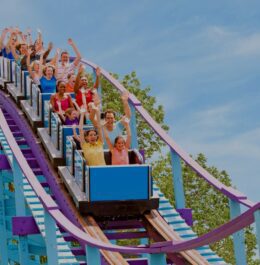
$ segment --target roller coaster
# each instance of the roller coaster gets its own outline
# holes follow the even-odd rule
[[[12,264],[30,265],[37,264],[86,264],[90,265],[117,264],[143,265],[198,264],[228,264],[209,248],[210,244],[232,235],[236,260],[236,264],[246,265],[246,261],[244,228],[255,223],[258,246],[260,246],[260,202],[256,203],[251,201],[242,193],[221,183],[206,171],[169,137],[165,131],[155,122],[136,97],[130,93],[128,100],[131,108],[132,149],[138,150],[135,114],[139,113],[143,119],[171,150],[173,180],[175,191],[175,209],[152,180],[150,165],[146,165],[138,152],[132,152],[133,161],[132,165],[117,167],[110,166],[96,167],[88,167],[81,151],[77,149],[73,140],[71,127],[63,125],[49,106],[50,94],[44,94],[32,81],[26,71],[22,71],[15,61],[0,56],[0,183],[0,265]],[[191,229],[191,210],[186,208],[181,166],[181,161],[186,164],[204,180],[229,199],[231,216],[230,221],[202,236],[197,236]],[[125,91],[124,86],[101,67],[101,75],[121,93]],[[138,239],[140,243],[134,246],[124,246],[116,243],[121,239]],[[88,60],[81,60],[82,64],[94,71],[98,66]]]

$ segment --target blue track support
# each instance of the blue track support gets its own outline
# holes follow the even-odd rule
[[[128,104],[130,105],[131,115],[130,125],[131,131],[131,148],[136,149],[138,149],[138,142],[137,131],[136,116],[136,112],[134,106],[132,104]]]
[[[23,175],[21,170],[15,158],[13,158],[13,164],[12,168],[13,170],[13,174],[15,189],[15,196],[16,212],[16,216],[26,216],[26,208],[24,195],[23,190]]]
[[[175,200],[175,204],[177,209],[184,209],[185,207],[185,200],[183,184],[182,171],[181,164],[181,160],[177,153],[171,149],[172,172],[173,170],[173,181]]]
[[[44,211],[44,215],[45,233],[45,240],[47,253],[48,259],[48,264],[50,265],[54,265],[58,264],[57,242],[56,231],[56,227],[54,219],[50,215],[45,209]]]
[[[24,195],[23,190],[23,175],[21,170],[15,158],[13,156],[13,174],[15,189],[15,198],[16,212],[16,216],[26,216],[26,208]],[[29,262],[28,247],[28,243],[27,236],[19,236],[19,245],[18,249],[19,255],[19,261],[21,265],[27,265]]]
[[[256,231],[257,245],[258,243],[259,258],[260,256],[260,210],[257,210],[254,214],[255,221]]]
[[[0,264],[8,264],[8,254],[7,249],[8,251],[7,244],[7,235],[5,217],[5,212],[4,193],[4,182],[3,180],[4,176],[4,172],[2,169],[0,172],[0,233],[1,237],[0,244]]]
[[[141,238],[140,241],[141,241],[141,245],[148,245],[149,241],[148,238]],[[143,258],[147,258],[148,256],[148,254],[144,253],[142,255]]]
[[[166,260],[166,255],[164,254],[151,254],[149,258],[149,265],[167,265]]]
[[[96,265],[101,265],[101,258],[100,253],[98,248],[95,248],[87,245],[86,247],[87,259],[86,257],[87,264]]]
[[[243,265],[247,264],[246,260],[245,241],[245,237],[244,230],[241,230],[233,234],[233,239],[234,249],[235,255],[236,265]],[[232,219],[240,215],[241,213],[240,204],[237,202],[230,199],[229,201],[230,207],[230,213],[231,219]]]

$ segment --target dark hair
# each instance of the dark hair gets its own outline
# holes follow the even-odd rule
[[[58,80],[56,83],[56,87],[60,87],[58,86],[62,83],[66,83],[65,84],[67,83],[62,79]]]
[[[94,131],[98,137],[98,132],[94,129],[89,129],[85,131],[84,132],[84,137],[88,136],[91,131]]]
[[[69,54],[68,51],[62,51],[60,56],[62,57],[63,54]]]
[[[74,72],[70,72],[69,74],[68,72],[67,79],[70,79],[71,76],[76,74],[72,73]]]
[[[107,114],[112,113],[114,116],[115,119],[116,113],[111,109],[109,109],[105,111],[104,114],[104,118],[106,118]]]
[[[125,141],[125,140],[123,136],[121,135],[120,135],[116,137],[114,141],[114,146],[115,146],[119,139],[123,139],[124,143]]]

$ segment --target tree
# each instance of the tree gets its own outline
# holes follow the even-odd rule
[[[194,222],[193,229],[198,235],[202,235],[227,222],[230,220],[229,203],[228,198],[208,184],[206,181],[201,178],[188,166],[183,163],[182,167],[184,187],[185,192],[186,206],[192,209]],[[155,180],[163,193],[170,201],[174,206],[174,188],[172,182],[172,174],[170,154],[167,154],[166,158],[162,157],[153,163],[153,175]],[[228,237],[211,245],[211,248],[228,263],[235,264],[235,261],[233,247],[233,242],[231,237]],[[207,159],[203,154],[199,154],[195,160],[205,169],[217,179],[227,186],[231,186],[231,179],[225,170],[219,171],[216,167],[207,165]],[[247,260],[248,264],[253,265],[260,264],[259,261],[255,260],[256,240],[252,227],[247,227],[245,230],[247,253]]]
[[[185,195],[186,201],[186,206],[193,209],[193,217],[195,221],[193,229],[199,235],[206,233],[219,226],[225,223],[229,220],[229,206],[228,199],[219,192],[213,188],[205,181],[194,173],[188,166],[182,163]],[[149,87],[142,89],[135,72],[124,77],[121,82],[128,91],[133,94],[139,99],[143,106],[163,129],[168,130],[168,126],[164,124],[164,112],[162,104],[157,106],[155,97],[149,95],[151,88]],[[172,171],[170,154],[165,155],[153,162],[153,177],[164,194],[174,206],[174,188],[172,182]],[[156,152],[160,154],[164,145],[160,139],[149,127],[137,113],[136,117],[137,121],[137,129],[139,148],[145,150],[145,157],[151,159]],[[110,108],[119,113],[123,111],[119,93],[107,80],[101,79],[102,93],[102,103],[104,110]],[[235,264],[233,249],[233,244],[231,236],[211,245],[212,249],[227,262]],[[203,154],[199,154],[196,158],[197,162],[216,178],[227,186],[231,186],[231,179],[225,170],[219,171],[216,167],[207,165],[207,159]],[[246,237],[247,254],[248,264],[253,265],[260,265],[259,261],[255,260],[256,239],[252,227],[248,227],[245,231]],[[113,74],[116,79],[119,79],[119,75]],[[127,245],[132,242],[126,241]]]

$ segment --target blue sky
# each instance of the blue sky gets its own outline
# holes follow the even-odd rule
[[[19,26],[23,29],[29,26],[33,29],[41,28],[46,42],[53,40],[55,47],[67,48],[66,41],[68,37],[72,37],[78,45],[83,56],[109,71],[123,75],[135,70],[142,83],[142,87],[150,86],[152,90],[151,94],[157,97],[158,103],[164,105],[166,116],[166,122],[170,127],[170,134],[174,140],[188,152],[194,155],[200,152],[205,153],[209,163],[227,171],[232,178],[233,184],[255,201],[260,201],[260,171],[258,167],[260,160],[260,121],[259,117],[260,87],[260,5],[259,1],[222,0],[216,1],[201,0],[195,1],[180,0],[148,1],[139,0],[125,1],[77,1],[1,0],[0,29],[10,25]],[[12,10],[12,16],[4,10]]]

